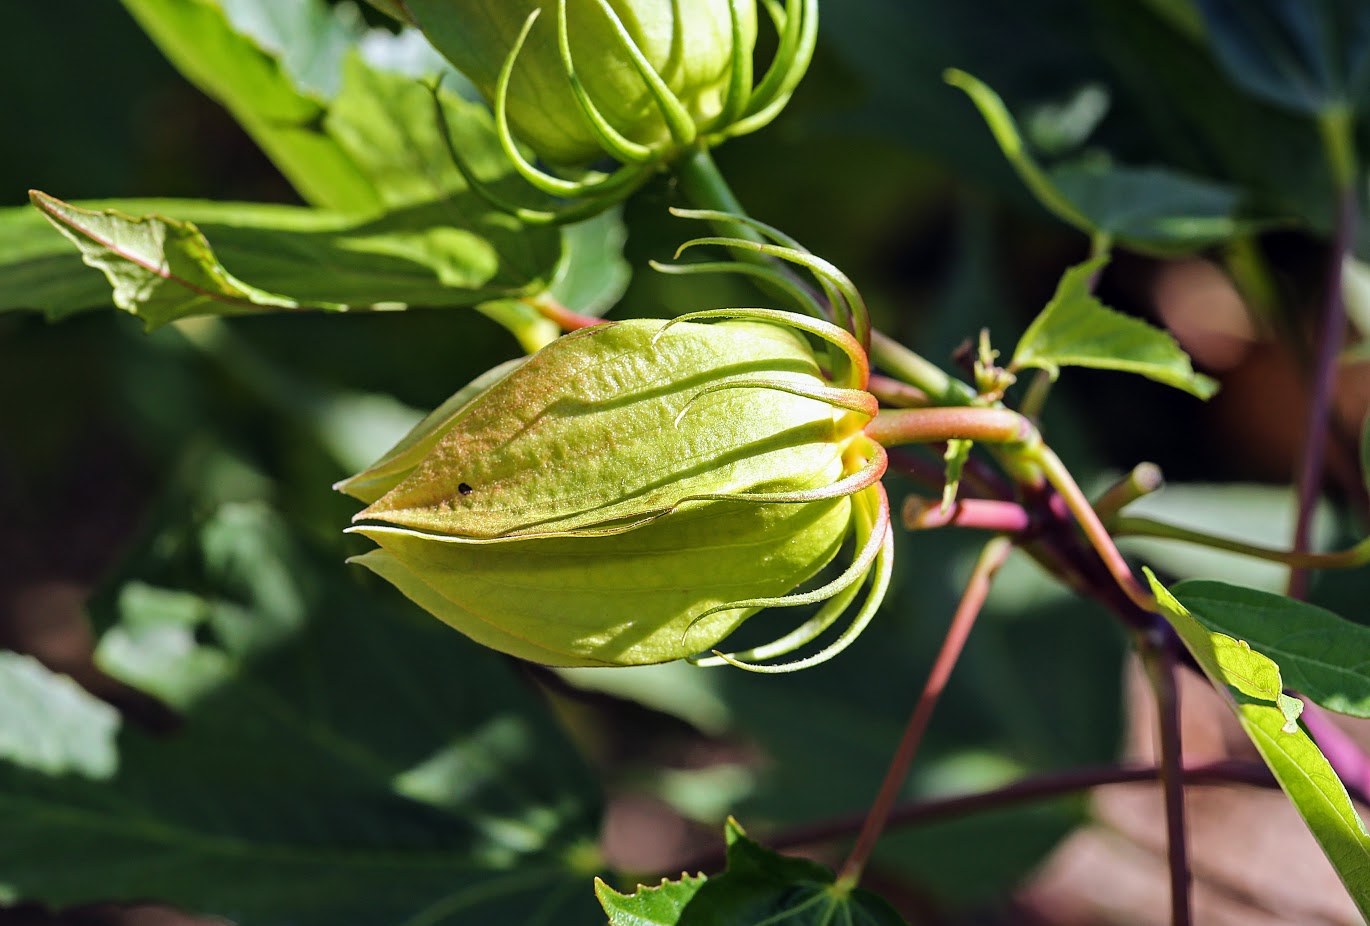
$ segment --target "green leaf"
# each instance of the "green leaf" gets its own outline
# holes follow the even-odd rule
[[[1197,0],[1212,47],[1230,78],[1246,91],[1259,98],[1310,115],[1361,102],[1370,80],[1370,6],[1351,0]]]
[[[79,209],[35,190],[30,200],[54,226],[79,249],[86,264],[104,272],[112,288],[114,305],[145,320],[149,330],[182,317],[200,314],[240,314],[271,308],[295,309],[305,307],[297,301],[261,290],[237,279],[219,264],[205,238],[193,224],[150,216],[134,217],[112,210],[95,212]],[[342,309],[339,305],[317,305],[313,308]]]
[[[1259,230],[1261,223],[1237,218],[1241,197],[1236,188],[1158,167],[1141,168],[1118,165],[1101,158],[1087,158],[1056,166],[1049,175],[1061,194],[1091,218],[1097,230],[1135,249],[1169,252],[1197,249]]]
[[[608,311],[624,295],[631,277],[631,267],[622,254],[627,234],[620,209],[614,208],[584,221],[562,227],[562,258],[545,293],[551,300],[580,314],[597,317]],[[527,353],[532,354],[560,336],[562,331],[559,325],[542,315],[531,301],[510,299],[483,303],[478,308],[513,332]]]
[[[673,926],[678,923],[683,910],[708,879],[702,874],[694,876],[683,874],[677,882],[663,879],[658,886],[648,887],[640,884],[632,895],[619,894],[598,878],[595,883],[595,893],[609,918],[609,926]]]
[[[229,110],[309,203],[359,216],[438,199],[466,188],[458,171],[451,162],[428,89],[420,79],[452,75],[450,68],[416,29],[394,36],[383,30],[366,32],[353,7],[308,0],[128,0],[124,3],[179,71]],[[460,117],[452,131],[469,165],[498,190],[501,178],[512,172],[481,104],[459,101],[451,93],[443,95]]]
[[[885,900],[870,892],[837,884],[832,871],[812,861],[780,855],[747,838],[737,822],[729,818],[726,829],[728,871],[705,882],[675,920],[664,920],[665,926],[735,926],[739,924],[786,924],[790,926],[824,926],[839,923],[855,926],[906,926],[906,922]]]
[[[0,848],[0,892],[55,906],[156,898],[192,911],[265,926],[393,926],[397,923],[603,924],[588,887],[597,872],[598,789],[538,697],[507,663],[405,607],[398,598],[349,585],[338,563],[309,554],[273,513],[259,505],[230,505],[149,560],[137,586],[125,585],[118,597],[123,616],[100,643],[100,663],[119,677],[170,693],[200,665],[217,667],[182,704],[185,720],[175,735],[154,737],[126,726],[114,738],[114,712],[68,682],[15,657],[0,658],[0,812],[5,822]],[[99,781],[64,772],[100,773]],[[130,653],[156,639],[154,650]]]
[[[1316,606],[1282,596],[1212,581],[1185,581],[1176,586],[1173,593],[1207,629],[1239,639],[1278,662],[1285,684],[1325,708],[1358,717],[1370,717],[1370,629]]]
[[[124,0],[124,5],[175,66],[195,85],[227,108],[307,201],[322,207],[346,211],[375,212],[384,202],[371,178],[346,148],[321,128],[329,96],[340,80],[340,46],[361,36],[359,30],[347,24],[318,0],[236,0],[229,6],[216,0]]]
[[[1224,634],[1210,631],[1147,570],[1148,578],[1162,612],[1215,686],[1232,692],[1229,703],[1246,732],[1323,849],[1363,915],[1370,917],[1370,838],[1339,778],[1317,746],[1296,722],[1300,708],[1294,706],[1295,699],[1283,697],[1279,666],[1247,645]]]
[[[621,296],[629,273],[620,253],[625,234],[615,213],[560,230],[522,226],[471,193],[451,161],[438,127],[431,92],[410,77],[371,70],[355,54],[341,65],[342,90],[329,104],[322,126],[375,187],[376,205],[389,211],[370,219],[298,208],[158,200],[99,203],[100,208],[119,208],[136,226],[138,213],[157,216],[142,229],[111,220],[94,238],[80,234],[87,258],[116,276],[116,302],[154,326],[190,314],[238,314],[274,309],[402,308],[476,305],[509,329],[532,351],[559,332],[532,307],[515,298],[544,292],[588,315],[603,311]],[[70,272],[69,249],[16,212],[0,212],[0,269],[0,308],[43,308],[53,319],[109,301],[94,275]],[[466,158],[495,187],[512,178],[484,108],[444,92],[446,119]],[[124,234],[153,239],[124,255]],[[67,214],[63,223],[79,231],[84,221]],[[174,243],[166,255],[160,238]],[[155,280],[160,271],[175,279]]]
[[[1205,399],[1216,393],[1217,383],[1193,370],[1188,357],[1169,334],[1142,321],[1117,312],[1103,305],[1092,293],[1092,281],[1108,262],[1107,254],[1066,270],[1052,299],[1024,333],[1015,350],[1011,368],[1038,367],[1057,377],[1060,366],[1078,366],[1133,372]]]
[[[964,91],[976,105],[1003,153],[1037,200],[1059,219],[1092,236],[1104,236],[1137,251],[1163,254],[1191,251],[1258,229],[1261,223],[1238,218],[1240,195],[1232,187],[1192,177],[1167,168],[1137,168],[1118,166],[1098,157],[1045,169],[1036,161],[1004,101],[989,86],[960,70],[947,71],[946,80]]]
[[[947,447],[944,455],[945,469],[945,477],[941,508],[944,513],[949,510],[956,498],[960,480],[966,463],[973,447],[973,441],[958,439],[947,441]]]
[[[1311,738],[1297,726],[1291,732],[1285,715],[1278,709],[1263,705],[1239,704],[1235,709],[1243,728],[1323,849],[1362,915],[1370,919],[1370,839],[1344,787],[1331,766]]]
[[[623,248],[627,238],[627,228],[623,221],[621,208],[614,208],[590,219],[564,227],[562,244],[563,256],[547,292],[559,302],[579,314],[600,317],[617,303],[627,289],[631,276],[631,266],[623,256]]]
[[[235,315],[284,310],[316,309],[333,311],[465,306],[508,294],[541,290],[560,256],[556,233],[512,233],[493,221],[485,227],[491,237],[449,226],[449,211],[457,198],[402,210],[363,224],[351,224],[344,216],[300,208],[158,201],[157,205],[209,217],[200,223],[167,218],[156,213],[134,216],[114,208],[84,209],[35,191],[31,198],[44,217],[78,248],[85,263],[102,271],[112,287],[114,304],[143,319],[149,328],[194,315]],[[2,270],[28,286],[8,292],[1,308],[39,306],[45,297],[52,317],[84,307],[93,294],[86,279],[68,274],[69,284],[59,283],[57,257],[50,248],[33,247],[21,255],[21,263]],[[522,251],[525,265],[503,258]]]

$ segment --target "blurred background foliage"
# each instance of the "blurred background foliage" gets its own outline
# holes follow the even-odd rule
[[[39,762],[34,731],[0,732],[1,923],[153,921],[156,909],[123,914],[95,903],[161,901],[250,923],[599,923],[589,874],[654,876],[720,844],[721,820],[732,812],[755,836],[867,805],[971,566],[977,538],[958,532],[899,536],[896,585],[874,626],[839,660],[779,679],[684,667],[558,673],[516,665],[441,628],[343,560],[361,547],[341,533],[355,506],[328,487],[381,453],[409,422],[520,345],[492,320],[461,309],[331,316],[283,315],[178,324],[146,335],[136,319],[106,309],[48,324],[38,313],[0,313],[0,607],[1,679],[33,727],[70,733]],[[1089,243],[1033,203],[972,105],[940,76],[955,65],[998,90],[1043,156],[1100,158],[1179,173],[1229,189],[1268,232],[1206,255],[1168,259],[1120,253],[1099,285],[1109,305],[1168,325],[1224,391],[1209,404],[1132,376],[1070,370],[1053,392],[1045,432],[1084,485],[1099,487],[1143,458],[1159,463],[1175,487],[1151,502],[1161,511],[1281,545],[1290,531],[1289,479],[1302,427],[1307,321],[1333,197],[1312,123],[1242,93],[1220,72],[1193,7],[1182,0],[978,0],[840,0],[824,4],[820,54],[791,106],[770,129],[720,148],[717,160],[752,214],[787,231],[858,281],[881,327],[943,364],[983,327],[1009,347]],[[0,63],[8,137],[0,150],[0,205],[21,205],[33,187],[63,198],[175,196],[295,203],[294,192],[230,117],[178,75],[118,3],[51,0],[4,10],[11,43]],[[1103,609],[1054,586],[1024,559],[1006,568],[931,731],[908,797],[981,790],[1030,772],[1109,762],[1125,747],[1124,638]],[[915,922],[1015,922],[1060,910],[1015,891],[1093,811],[1084,797],[900,830],[883,843],[871,879]],[[626,206],[631,285],[613,315],[662,315],[759,299],[739,280],[665,277],[648,270],[695,230],[665,213],[677,196],[662,178]],[[1338,389],[1339,434],[1324,541],[1358,533],[1364,511],[1352,446],[1370,382],[1349,365]],[[1171,576],[1201,573],[1267,586],[1282,579],[1229,558],[1203,562],[1175,548],[1144,551]],[[1370,621],[1363,574],[1321,581],[1316,598],[1353,620]],[[77,679],[98,701],[37,670],[19,652]],[[1161,890],[1126,922],[1160,921]],[[1250,269],[1241,291],[1221,267]]]

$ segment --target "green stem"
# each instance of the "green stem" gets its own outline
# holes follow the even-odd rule
[[[1354,568],[1370,564],[1370,538],[1344,550],[1324,553],[1268,548],[1144,517],[1122,516],[1109,519],[1109,526],[1114,535],[1156,538],[1188,543],[1277,563],[1300,569],[1325,569]]]
[[[1126,476],[1110,487],[1094,501],[1093,506],[1100,519],[1111,525],[1110,519],[1127,506],[1141,498],[1157,491],[1163,486],[1164,480],[1160,468],[1153,463],[1141,463],[1134,467]]]
[[[1327,108],[1318,114],[1318,127],[1334,183],[1339,195],[1344,195],[1353,188],[1357,171],[1357,160],[1354,137],[1354,114],[1350,106],[1344,104]]]
[[[881,410],[865,427],[865,434],[885,447],[916,443],[927,443],[959,439],[999,444],[1024,445],[1033,443],[1038,439],[1036,429],[1022,416],[1011,410],[957,406],[951,407]]]
[[[926,393],[934,403],[942,405],[968,405],[978,398],[974,388],[962,381],[952,377],[939,367],[888,336],[878,331],[872,331],[871,353],[874,363],[896,377]]]
[[[1019,407],[1020,412],[1035,422],[1040,420],[1042,410],[1049,395],[1053,381],[1049,373],[1043,370],[1037,370],[1029,383]]]
[[[674,174],[685,197],[698,208],[739,215],[748,214],[714,161],[708,149],[697,145],[678,160],[674,167]],[[719,234],[765,244],[770,243],[760,231],[740,223],[718,221],[711,223]],[[752,259],[769,262],[763,255],[754,255]],[[744,251],[743,259],[749,259]]]

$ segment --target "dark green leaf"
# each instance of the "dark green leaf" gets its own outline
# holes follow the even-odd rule
[[[1370,838],[1341,781],[1316,745],[1296,722],[1302,703],[1284,695],[1280,666],[1242,641],[1206,628],[1148,570],[1147,575],[1162,612],[1213,684],[1229,694],[1229,703],[1237,718],[1328,857],[1362,914],[1370,917]]]
[[[1038,201],[1061,220],[1090,235],[1103,235],[1135,250],[1163,253],[1191,251],[1257,229],[1259,224],[1238,218],[1239,194],[1230,187],[1190,177],[1166,168],[1136,168],[1114,165],[1107,159],[1095,158],[1045,169],[1036,161],[1006,105],[990,87],[964,72],[950,71],[947,80],[965,91],[980,111],[1001,150]]]
[[[906,922],[887,902],[869,891],[836,884],[834,874],[823,866],[805,859],[782,856],[747,838],[736,822],[730,819],[727,826],[727,872],[707,880],[685,907],[678,919],[665,921],[672,926],[731,926],[739,924],[786,924],[790,926],[827,926],[836,922],[856,926],[907,926]]]
[[[1160,3],[1143,4],[1113,0],[1089,0],[1097,31],[1091,44],[1111,69],[1110,85],[1118,88],[1114,112],[1128,114],[1117,123],[1138,136],[1150,154],[1131,159],[1171,164],[1221,180],[1241,189],[1249,200],[1250,213],[1279,219],[1296,218],[1330,232],[1333,221],[1334,188],[1321,138],[1301,115],[1274,107],[1243,92],[1228,79],[1199,28],[1195,28],[1190,16],[1181,17],[1160,11]]]
[[[1233,80],[1246,91],[1262,99],[1311,115],[1356,103],[1364,92],[1370,75],[1370,7],[1357,0],[1198,0],[1211,42],[1222,65]]]
[[[602,881],[596,880],[595,893],[609,918],[609,926],[673,926],[678,923],[686,906],[708,879],[702,874],[693,876],[684,873],[678,881],[663,879],[658,886],[648,887],[640,884],[632,895],[620,894]]]
[[[1012,368],[1037,367],[1057,376],[1061,366],[1080,366],[1132,372],[1207,399],[1218,389],[1215,381],[1194,372],[1188,357],[1169,334],[1133,317],[1125,316],[1103,305],[1092,293],[1093,280],[1109,260],[1105,254],[1072,268],[1065,272],[1054,296],[1020,339],[1012,360]]]
[[[112,712],[64,680],[47,677],[33,664],[15,674],[10,659],[0,661],[0,703],[23,710],[0,710],[0,806],[6,837],[0,841],[0,881],[12,894],[58,906],[155,898],[192,910],[256,924],[393,926],[397,923],[603,924],[589,891],[597,861],[597,789],[536,695],[521,684],[508,663],[386,595],[349,586],[340,564],[317,561],[259,504],[224,507],[119,596],[124,618],[105,636],[99,655],[107,670],[175,697],[187,712],[181,731],[159,739],[125,726],[114,751]],[[191,578],[192,589],[172,590],[173,575]],[[95,782],[62,771],[99,773]]]
[[[1212,581],[1185,581],[1174,587],[1174,594],[1207,629],[1244,641],[1279,664],[1284,683],[1325,708],[1358,717],[1370,716],[1370,629],[1316,606],[1282,596]]]
[[[1237,218],[1240,198],[1235,188],[1156,167],[1139,168],[1116,165],[1098,158],[1053,167],[1049,175],[1063,196],[1089,216],[1097,228],[1129,246],[1164,251],[1176,248],[1189,251],[1257,230],[1258,224]]]

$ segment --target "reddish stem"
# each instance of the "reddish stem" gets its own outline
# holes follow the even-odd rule
[[[1157,703],[1161,762],[1161,779],[1163,787],[1167,837],[1167,855],[1170,886],[1172,926],[1188,926],[1192,923],[1191,880],[1187,849],[1180,714],[1175,655],[1170,637],[1158,638],[1143,639],[1141,648]]]
[[[1007,537],[997,537],[984,547],[968,582],[919,699],[910,717],[877,795],[869,810],[852,850],[838,874],[838,883],[853,886],[857,883],[888,821],[929,721],[986,598],[994,575],[1007,559],[1014,546]]]
[[[887,827],[911,826],[1039,800],[1044,800],[1108,785],[1151,782],[1161,779],[1161,767],[1132,768],[1108,766],[1048,773],[1019,780],[1003,787],[979,793],[905,803],[894,808],[888,816]],[[1184,768],[1183,781],[1187,786],[1241,784],[1272,788],[1278,785],[1264,765],[1253,762],[1222,761]],[[815,822],[774,834],[765,840],[767,845],[776,851],[824,844],[847,838],[859,830],[865,819],[859,816],[841,816]],[[724,859],[721,849],[713,849],[669,867],[669,871],[677,875],[681,871],[715,871],[722,867]]]
[[[577,313],[563,305],[547,293],[522,300],[545,318],[555,323],[566,333],[606,323],[604,319]]]
[[[1307,424],[1297,476],[1298,510],[1293,545],[1294,553],[1308,551],[1313,517],[1322,482],[1334,390],[1347,322],[1341,282],[1344,261],[1353,242],[1357,218],[1355,191],[1346,190],[1339,200],[1337,225],[1329,256],[1325,278],[1324,301]],[[1301,599],[1307,595],[1308,570],[1297,568],[1291,570],[1287,590],[1289,597]]]

